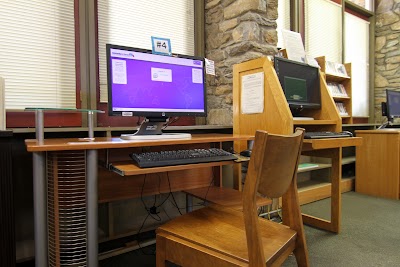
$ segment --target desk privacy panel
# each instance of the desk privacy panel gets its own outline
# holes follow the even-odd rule
[[[0,227],[0,266],[15,266],[16,258],[16,251],[14,211],[13,179],[12,174],[12,150],[11,137],[4,137],[0,135]]]
[[[49,266],[87,266],[87,229],[86,196],[86,158],[85,151],[63,151],[59,152],[47,152],[46,161],[47,166],[48,210],[48,258]]]

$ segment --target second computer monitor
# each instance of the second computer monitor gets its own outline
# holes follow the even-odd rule
[[[388,119],[388,121],[393,121],[394,118],[399,118],[400,116],[400,91],[391,90],[387,89],[386,92],[386,115]]]
[[[275,57],[274,62],[274,67],[290,108],[294,116],[301,115],[301,111],[304,109],[319,109],[321,105],[320,81],[319,76],[319,68],[284,58],[280,57]]]

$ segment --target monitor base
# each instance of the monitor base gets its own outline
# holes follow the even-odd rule
[[[127,134],[123,134],[119,137],[123,140],[159,140],[178,139],[191,139],[191,134],[187,133],[164,133],[160,135],[145,135]]]

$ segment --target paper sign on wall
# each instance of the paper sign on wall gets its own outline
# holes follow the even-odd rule
[[[251,114],[262,113],[264,109],[264,72],[259,72],[257,73],[242,76],[241,91],[241,110],[242,114]]]
[[[206,74],[213,75],[215,76],[215,66],[214,61],[209,59],[205,58],[205,64],[206,70]]]

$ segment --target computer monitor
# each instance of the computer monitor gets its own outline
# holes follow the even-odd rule
[[[170,56],[154,54],[149,50],[106,44],[108,92],[108,110],[110,116],[141,116],[146,117],[146,123],[141,126],[136,135],[162,135],[161,131],[169,117],[176,116],[206,116],[206,96],[204,66],[204,58],[182,55],[176,55]]]
[[[292,112],[293,116],[301,116],[301,111],[304,109],[319,109],[321,106],[320,79],[319,78],[319,68],[295,61],[280,57],[274,57],[274,67],[287,101]]]
[[[388,121],[393,121],[394,118],[399,118],[400,116],[400,91],[398,91],[386,89],[386,115],[388,119]]]

